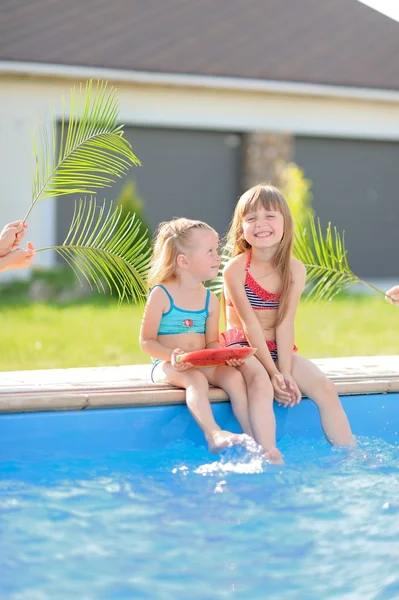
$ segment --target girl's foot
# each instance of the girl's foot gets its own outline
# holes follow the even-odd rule
[[[279,465],[281,465],[285,464],[281,452],[276,448],[272,448],[272,449],[266,452],[265,455],[265,459],[272,464]]]
[[[222,450],[235,444],[241,444],[249,437],[244,434],[235,434],[231,432],[223,430],[217,430],[210,433],[206,438],[208,446],[210,452],[215,453],[222,451]]]

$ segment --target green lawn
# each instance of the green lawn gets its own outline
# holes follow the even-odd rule
[[[50,305],[41,303],[20,305],[2,299],[0,306],[0,371],[14,370],[131,364],[149,362],[149,358],[142,354],[138,345],[138,337],[142,308],[135,306],[122,305],[119,309],[116,304],[106,299],[100,299],[67,305]],[[304,302],[300,306],[297,318],[296,341],[301,353],[310,358],[315,357],[399,354],[398,336],[399,332],[399,308],[390,306],[378,297],[343,296],[329,303],[315,304]]]

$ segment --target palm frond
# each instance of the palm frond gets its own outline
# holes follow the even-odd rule
[[[57,147],[57,121],[53,116],[50,132],[45,123],[40,125],[36,140],[32,138],[33,157],[32,172],[32,203],[26,218],[37,201],[46,198],[74,193],[85,194],[94,194],[97,189],[110,186],[116,177],[120,177],[133,165],[139,165],[140,161],[132,152],[130,144],[124,137],[122,126],[118,124],[119,114],[119,105],[115,89],[108,87],[106,82],[98,81],[94,86],[91,80],[84,85],[72,89],[68,114],[63,100],[60,134]]]
[[[345,289],[357,283],[362,284],[385,296],[385,293],[369,283],[359,278],[349,267],[345,245],[344,232],[341,236],[336,227],[329,223],[324,235],[319,218],[315,219],[312,213],[308,213],[308,226],[302,226],[297,222],[294,245],[294,256],[304,264],[307,270],[307,279],[309,298],[316,300],[330,300]]]
[[[319,218],[316,219],[310,211],[306,217],[306,225],[297,220],[293,255],[304,264],[307,270],[307,284],[308,298],[317,301],[322,299],[330,300],[336,295],[354,284],[361,284],[385,297],[385,293],[365,280],[361,279],[350,269],[347,258],[347,251],[345,245],[344,233],[341,235],[336,228],[329,223],[324,234]],[[223,289],[223,269],[231,257],[229,250],[225,250],[218,275],[209,284],[209,288],[219,296]]]
[[[125,299],[129,301],[144,300],[146,292],[146,276],[148,268],[150,250],[146,233],[139,236],[140,222],[134,215],[129,214],[121,221],[121,206],[113,210],[112,203],[107,207],[105,202],[98,206],[94,197],[87,200],[82,199],[75,203],[75,209],[73,219],[67,236],[62,245],[37,250],[55,250],[72,268],[80,280],[82,275],[92,288],[104,293],[116,291],[120,301]]]
[[[215,293],[216,295],[220,297],[223,291],[223,272],[224,268],[231,258],[230,248],[226,246],[223,250],[223,254],[221,256],[221,263],[219,268],[218,275],[211,280],[208,284],[209,289]]]

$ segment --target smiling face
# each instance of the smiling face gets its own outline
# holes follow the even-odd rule
[[[284,197],[278,189],[273,186],[261,184],[253,187],[243,194],[237,203],[230,228],[227,237],[227,246],[233,257],[246,251],[252,246],[262,248],[274,248],[273,253],[279,262],[282,255],[290,256],[293,239],[293,222],[289,207]]]
[[[248,244],[252,247],[257,248],[270,248],[279,244],[283,238],[284,232],[284,219],[282,213],[278,211],[264,208],[260,202],[256,206],[243,216],[242,226],[243,236]]]
[[[218,250],[219,242],[217,234],[212,229],[195,229],[190,234],[189,243],[183,254],[178,255],[178,265],[182,268],[187,269],[192,276],[200,281],[204,281],[212,279],[217,275],[221,261]]]

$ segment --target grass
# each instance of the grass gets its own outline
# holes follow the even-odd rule
[[[74,367],[123,365],[149,362],[150,358],[140,352],[138,340],[142,307],[123,305],[119,309],[116,303],[106,298],[96,297],[92,299],[65,305],[38,303],[29,304],[2,298],[0,302],[0,371]],[[329,303],[315,304],[303,301],[299,307],[296,324],[296,343],[301,354],[310,358],[319,357],[398,354],[399,308],[391,306],[379,298],[366,296],[342,296]]]

